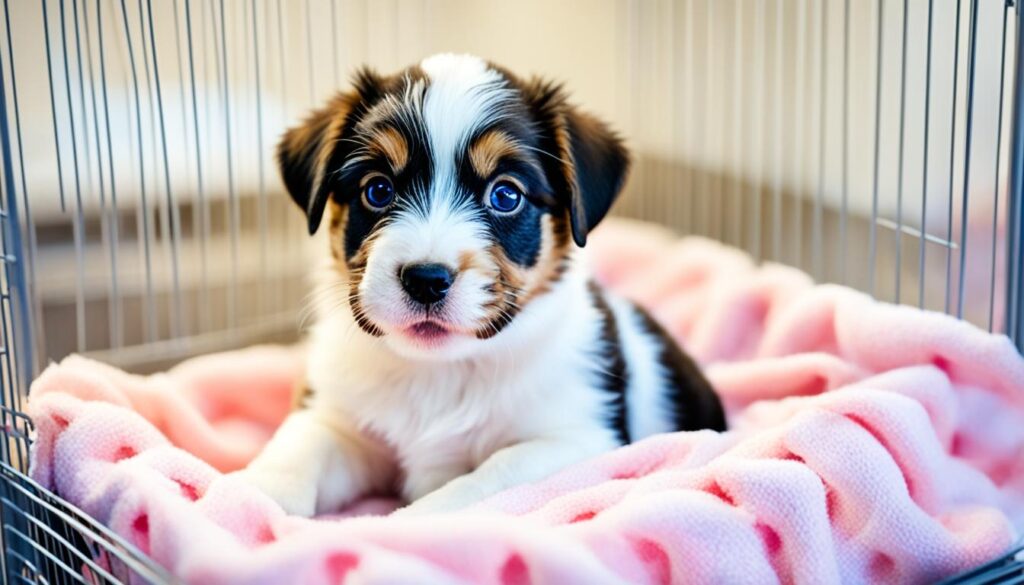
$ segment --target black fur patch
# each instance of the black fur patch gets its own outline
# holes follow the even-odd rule
[[[513,217],[498,216],[491,214],[485,215],[494,242],[500,246],[511,261],[525,267],[531,267],[535,265],[540,253],[542,238],[541,219],[544,212],[528,202],[523,202],[524,207]]]
[[[644,330],[659,344],[659,362],[665,370],[669,385],[669,398],[673,407],[675,430],[692,430],[709,429],[719,431],[726,430],[725,414],[719,398],[694,361],[682,351],[669,334],[642,308],[634,305],[635,309],[642,319]]]
[[[423,140],[424,129],[414,123],[419,119],[405,108],[378,115],[374,107],[384,95],[394,93],[403,94],[410,85],[422,76],[395,76],[378,81],[379,85],[371,88],[366,85],[371,82],[364,79],[362,92],[371,96],[366,98],[357,118],[347,123],[329,166],[330,186],[336,201],[349,206],[348,221],[344,235],[344,248],[347,260],[351,260],[366,239],[384,224],[385,218],[400,210],[423,205],[433,172],[430,156],[429,144]],[[358,128],[364,120],[371,117],[375,120],[371,128],[389,128],[399,132],[408,147],[409,161],[398,175],[394,174],[385,158],[373,157],[346,165],[349,160],[359,155],[363,138]],[[390,178],[395,190],[395,202],[390,208],[383,210],[368,209],[362,202],[362,179],[371,172],[378,172]]]
[[[622,351],[618,323],[599,286],[591,281],[588,287],[593,305],[601,315],[601,348],[598,361],[601,368],[600,372],[603,387],[611,396],[609,423],[623,445],[630,443],[631,439],[627,421],[627,407],[625,397],[628,381],[627,363]]]

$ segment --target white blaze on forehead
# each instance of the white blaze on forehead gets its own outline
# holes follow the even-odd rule
[[[457,189],[457,174],[456,160],[461,159],[471,137],[476,130],[502,116],[513,95],[500,73],[488,67],[482,59],[468,55],[440,54],[425,59],[420,65],[429,80],[423,106],[423,120],[428,137],[434,166],[433,184],[431,190],[431,209],[450,199]]]
[[[424,217],[416,212],[399,212],[392,223],[383,229],[381,239],[377,244],[382,248],[388,248],[399,263],[442,263],[454,268],[458,265],[461,252],[483,249],[486,243],[483,225],[471,213],[443,205],[431,207],[428,217]]]

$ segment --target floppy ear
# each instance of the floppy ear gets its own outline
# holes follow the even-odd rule
[[[605,123],[586,113],[581,112],[570,106],[566,114],[566,121],[570,155],[567,159],[571,167],[573,191],[569,203],[570,219],[573,237],[578,246],[584,246],[588,234],[607,214],[622,188],[629,165],[628,154],[620,138]]]
[[[314,234],[318,228],[330,193],[330,184],[325,179],[332,158],[338,150],[338,143],[351,116],[368,102],[367,97],[375,92],[378,85],[378,77],[368,69],[357,73],[354,91],[347,93],[339,93],[324,106],[312,112],[301,124],[286,131],[277,148],[277,157],[283,181],[291,197],[307,215],[309,234]]]
[[[541,129],[541,150],[557,155],[557,159],[545,156],[542,162],[559,202],[568,208],[573,239],[580,248],[585,245],[588,233],[605,217],[621,190],[629,167],[629,156],[620,137],[603,122],[567,103],[565,93],[559,85],[534,78],[523,90]]]

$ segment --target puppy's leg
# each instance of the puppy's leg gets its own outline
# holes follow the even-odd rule
[[[392,465],[389,458],[378,445],[358,432],[354,427],[326,413],[308,409],[291,413],[261,453],[239,475],[246,481],[270,496],[288,513],[307,517],[319,512],[335,510],[359,496],[385,483],[391,472]]]
[[[471,473],[458,477],[397,512],[401,514],[417,514],[450,511],[463,508],[513,486],[539,481],[570,465],[614,448],[618,444],[609,433],[591,433],[585,435],[562,438],[548,438],[536,439],[509,446],[494,453]]]

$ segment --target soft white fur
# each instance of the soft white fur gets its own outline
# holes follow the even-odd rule
[[[428,511],[455,509],[516,484],[540,479],[569,464],[615,447],[616,439],[604,421],[606,395],[596,389],[594,340],[599,336],[600,317],[589,302],[583,270],[572,270],[552,292],[535,300],[500,334],[489,340],[471,342],[479,346],[471,358],[458,360],[426,360],[407,357],[391,348],[385,339],[371,337],[356,325],[349,311],[337,310],[313,327],[307,381],[315,391],[308,407],[291,415],[261,455],[249,467],[245,474],[291,513],[304,515],[333,510],[364,493],[389,489],[399,479],[402,496],[416,501],[411,510]]]
[[[399,212],[391,223],[382,229],[373,246],[359,290],[365,315],[387,333],[394,333],[423,319],[423,313],[409,306],[397,275],[403,265],[419,263],[437,263],[458,267],[460,253],[467,251],[481,251],[485,245],[483,224],[468,208],[433,205],[425,211]],[[451,340],[442,348],[425,349],[409,342],[402,335],[386,335],[384,341],[390,348],[407,357],[427,359],[451,359],[468,355],[477,344],[472,335],[485,315],[482,306],[490,297],[483,292],[483,287],[493,279],[484,269],[496,270],[484,254],[477,254],[481,269],[460,272],[448,293],[441,311],[434,310],[432,316],[465,333]]]
[[[435,173],[431,203],[445,206],[457,183],[456,155],[464,151],[471,136],[481,123],[492,123],[502,116],[513,91],[503,85],[503,79],[497,71],[490,69],[484,61],[476,57],[465,55],[439,54],[423,60],[420,66],[431,82],[423,101],[423,116],[435,165]]]
[[[495,74],[476,58],[440,56],[422,63],[432,82],[424,99],[425,117],[439,174],[428,207],[396,216],[375,239],[359,292],[367,317],[386,333],[375,338],[357,326],[347,301],[348,277],[329,267],[323,271],[317,323],[312,331],[306,383],[314,390],[307,407],[292,413],[264,450],[242,474],[293,514],[307,515],[334,510],[364,494],[397,488],[412,504],[404,513],[451,510],[473,503],[513,485],[539,480],[566,466],[617,446],[616,436],[607,423],[609,394],[600,389],[600,314],[591,302],[584,265],[577,262],[551,290],[528,303],[503,331],[488,340],[477,339],[471,332],[481,326],[487,297],[482,288],[495,276],[485,253],[477,256],[477,266],[459,274],[438,317],[463,333],[437,347],[426,347],[401,332],[422,317],[407,303],[397,277],[399,268],[409,262],[438,262],[457,266],[460,253],[484,249],[479,213],[453,203],[442,189],[454,189],[454,158],[475,126],[500,110],[504,90],[495,87]],[[630,415],[641,435],[669,429],[667,412],[660,403],[664,380],[654,365],[654,353],[630,306],[614,302],[628,354],[640,357],[631,386],[630,412],[646,410],[648,414]]]

